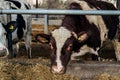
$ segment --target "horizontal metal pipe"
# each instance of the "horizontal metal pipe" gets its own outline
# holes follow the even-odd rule
[[[41,9],[37,9],[23,10],[12,10],[8,9],[10,10],[0,10],[0,14],[47,14],[54,15],[52,14],[57,15],[62,15],[69,14],[72,15],[70,14],[77,15],[120,15],[120,10],[51,10]]]

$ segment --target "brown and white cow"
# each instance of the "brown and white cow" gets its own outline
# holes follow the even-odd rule
[[[66,71],[66,67],[69,61],[70,61],[71,55],[75,54],[76,53],[80,55],[84,55],[87,52],[94,53],[92,54],[98,55],[98,52],[99,50],[102,46],[104,41],[107,40],[113,40],[116,34],[117,28],[119,23],[118,16],[112,15],[102,15],[104,16],[98,15],[65,15],[64,19],[63,19],[61,27],[58,28],[51,32],[50,35],[40,34],[37,35],[36,38],[38,40],[42,42],[43,42],[41,38],[42,37],[46,37],[49,42],[51,50],[51,72],[60,74],[65,72]],[[116,9],[112,4],[105,2],[101,1],[89,0],[80,0],[82,1],[77,0],[76,1],[69,4],[69,9],[72,10],[116,10]],[[119,61],[120,59],[120,55],[117,54],[120,52],[117,48],[116,55],[118,59]]]

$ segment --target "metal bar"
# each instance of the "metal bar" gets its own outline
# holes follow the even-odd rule
[[[11,14],[7,14],[7,22],[10,22],[11,20]],[[7,9],[11,9],[11,3],[7,3]]]
[[[0,10],[0,14],[45,14],[43,15],[47,14],[54,15],[52,14],[57,15],[61,15],[65,14],[63,15],[67,14],[80,15],[120,15],[120,10],[51,10],[37,9],[33,9],[29,10]]]
[[[38,5],[38,0],[36,0],[36,8],[38,8],[39,4]],[[36,18],[38,18],[38,14],[36,14]]]
[[[43,16],[45,17],[45,20],[44,25],[45,25],[44,29],[44,33],[47,34],[48,34],[48,26],[49,22],[48,19],[48,15]]]

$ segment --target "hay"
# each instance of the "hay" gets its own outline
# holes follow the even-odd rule
[[[47,66],[41,64],[31,65],[27,65],[15,64],[8,62],[4,61],[0,61],[0,80],[79,80],[79,79],[71,75],[66,74],[62,75],[57,75],[53,74],[50,72],[50,68]]]
[[[94,80],[120,80],[120,76],[115,76],[105,73],[98,75],[94,77]]]
[[[22,65],[17,63],[15,64],[11,63],[7,61],[2,61],[1,59],[0,64],[0,80],[80,80],[80,79],[75,77],[75,76],[67,74],[61,75],[52,74],[50,71],[50,68],[48,66],[40,64],[30,65]],[[103,73],[98,75],[97,75],[91,80],[120,80],[120,76],[114,76],[107,73]],[[45,60],[42,62],[46,61],[44,62],[49,62]],[[31,61],[35,61],[33,60],[30,61],[30,63],[32,63]]]
[[[32,24],[32,36],[33,38],[36,34],[43,33],[44,33],[44,25]],[[48,31],[49,33],[53,30],[59,26],[53,25],[49,25],[48,27]],[[35,29],[36,29],[36,30],[35,31]]]

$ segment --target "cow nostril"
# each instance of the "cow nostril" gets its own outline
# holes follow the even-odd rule
[[[59,74],[63,74],[65,72],[65,68],[62,66],[63,67],[52,66],[52,70],[51,68],[52,73]]]
[[[60,74],[66,73],[65,72],[65,68],[63,67],[60,72]]]

